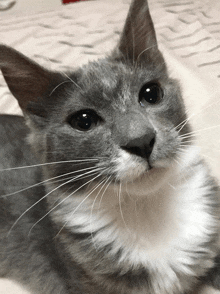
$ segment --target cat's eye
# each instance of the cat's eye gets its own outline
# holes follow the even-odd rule
[[[80,131],[88,131],[95,127],[97,124],[99,120],[99,118],[97,114],[93,111],[87,110],[86,111],[82,111],[75,114],[69,119],[69,124],[74,128]]]
[[[159,84],[154,82],[150,83],[147,83],[143,85],[139,93],[139,101],[142,106],[143,106],[147,103],[146,102],[150,104],[156,104],[160,102],[163,97],[163,91]]]

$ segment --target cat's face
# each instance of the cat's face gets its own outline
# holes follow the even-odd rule
[[[119,44],[114,53],[108,58],[91,63],[81,69],[64,75],[56,73],[50,73],[34,64],[9,48],[3,47],[3,58],[10,52],[11,60],[2,69],[9,86],[23,109],[32,132],[30,138],[30,142],[38,154],[42,162],[65,162],[46,166],[44,170],[47,177],[54,178],[65,174],[76,177],[74,186],[86,188],[86,183],[93,179],[97,181],[104,178],[111,179],[114,184],[125,182],[145,181],[145,188],[151,186],[160,181],[171,168],[182,148],[182,136],[188,129],[188,125],[180,124],[186,120],[185,112],[178,83],[168,77],[165,63],[157,47],[156,39],[146,1],[134,1]],[[14,70],[16,64],[23,73],[18,75]],[[61,189],[73,186],[73,181],[64,185]],[[128,35],[131,30],[133,35]]]
[[[90,64],[73,74],[68,75],[70,79],[56,87],[48,99],[48,105],[45,105],[46,117],[41,119],[44,123],[40,132],[33,132],[31,139],[33,146],[39,146],[38,153],[43,156],[42,161],[47,162],[66,161],[84,159],[94,159],[94,161],[68,164],[57,164],[56,168],[50,166],[46,168],[50,178],[77,170],[92,167],[99,167],[101,176],[99,180],[105,176],[111,176],[114,182],[133,182],[139,178],[148,177],[156,171],[162,174],[171,168],[181,149],[183,130],[179,132],[181,125],[175,128],[186,119],[179,88],[176,82],[168,78],[163,65],[159,66],[154,70],[128,65],[112,61],[104,60]],[[86,176],[85,181],[89,180]]]

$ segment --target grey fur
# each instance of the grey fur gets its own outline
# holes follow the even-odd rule
[[[66,75],[44,69],[16,51],[4,45],[0,45],[0,66],[8,86],[22,108],[28,129],[23,118],[14,116],[0,116],[1,136],[1,169],[9,169],[15,167],[42,164],[38,166],[1,172],[0,225],[0,276],[16,280],[36,294],[82,293],[95,294],[104,293],[119,294],[173,294],[190,293],[213,266],[218,253],[218,232],[219,226],[216,222],[219,216],[219,191],[215,181],[211,177],[203,161],[199,160],[191,164],[191,172],[184,170],[183,175],[189,180],[204,170],[205,180],[198,188],[207,193],[201,193],[201,199],[210,219],[209,232],[205,234],[206,240],[198,242],[198,248],[188,251],[194,263],[185,266],[192,274],[183,271],[184,263],[175,267],[169,266],[176,278],[176,283],[166,286],[170,282],[167,273],[142,264],[132,265],[122,244],[116,251],[116,240],[112,239],[96,245],[93,241],[114,228],[116,220],[112,219],[101,224],[92,224],[95,229],[88,230],[86,222],[78,223],[78,214],[71,217],[71,227],[66,219],[74,211],[85,216],[93,209],[93,205],[87,206],[87,197],[90,186],[106,183],[106,192],[114,199],[114,186],[118,187],[124,181],[119,169],[119,153],[123,151],[136,160],[138,177],[146,176],[159,163],[172,162],[178,157],[181,144],[190,145],[180,137],[191,131],[188,123],[182,124],[186,119],[185,109],[178,82],[169,77],[163,57],[158,49],[154,30],[146,0],[137,0],[132,3],[122,36],[116,49],[106,58],[89,64]],[[96,112],[98,118],[94,128],[87,132],[80,131],[70,125],[71,118],[81,111]],[[157,83],[163,91],[163,99],[154,105],[140,101],[139,95],[141,87],[150,82]],[[166,179],[166,174],[159,179],[158,189]],[[218,270],[209,273],[209,282]],[[144,161],[146,165],[145,172],[140,171]],[[75,181],[68,178],[74,172]],[[111,204],[104,213],[111,211]],[[109,180],[113,181],[112,185],[107,186]],[[133,175],[132,167],[128,172]],[[129,186],[132,181],[127,179]]]

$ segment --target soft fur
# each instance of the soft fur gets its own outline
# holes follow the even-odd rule
[[[189,126],[178,82],[169,77],[164,60],[158,48],[154,30],[146,0],[134,0],[131,6],[119,44],[109,56],[68,73],[49,72],[8,46],[0,45],[0,67],[10,90],[18,101],[24,113],[24,118],[13,116],[0,116],[1,138],[1,167],[0,230],[1,234],[0,249],[0,276],[17,280],[36,294],[80,293],[97,294],[175,294],[192,293],[203,283],[209,283],[218,288],[219,218],[219,190],[206,165],[200,157],[198,149],[192,145]],[[148,92],[153,92],[153,100],[148,100]]]

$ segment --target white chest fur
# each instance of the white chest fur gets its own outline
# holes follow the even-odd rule
[[[153,275],[157,273],[157,281],[154,285],[155,293],[165,293],[175,285],[180,291],[181,287],[176,272],[190,276],[199,275],[212,266],[211,258],[215,254],[213,245],[205,246],[211,242],[211,237],[217,230],[217,220],[211,211],[215,204],[210,185],[207,168],[200,162],[196,151],[191,147],[180,162],[173,167],[167,176],[167,181],[154,192],[148,193],[145,185],[146,181],[134,183],[131,190],[128,185],[110,185],[107,190],[96,190],[89,195],[77,197],[73,200],[69,199],[65,204],[65,225],[70,228],[79,226],[79,231],[92,233],[99,231],[93,237],[93,243],[97,250],[111,243],[110,255],[115,256],[121,249],[121,253],[118,264],[126,268],[137,268],[141,266],[146,267]],[[135,194],[134,191],[146,188],[146,196]]]

